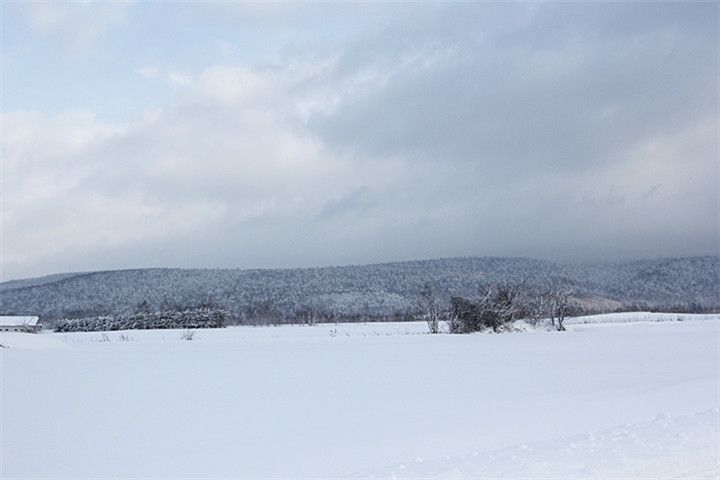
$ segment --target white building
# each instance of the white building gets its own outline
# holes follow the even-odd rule
[[[0,316],[0,331],[7,332],[24,332],[35,333],[40,331],[42,327],[38,322],[39,318],[36,316]]]

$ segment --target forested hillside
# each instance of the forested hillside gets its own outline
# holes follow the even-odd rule
[[[374,317],[401,316],[415,309],[419,293],[425,283],[431,283],[443,301],[449,301],[450,295],[474,296],[483,287],[502,282],[524,282],[539,285],[559,278],[575,285],[579,296],[586,299],[590,309],[601,310],[649,308],[694,311],[716,310],[720,308],[719,278],[720,262],[717,256],[642,260],[627,262],[584,264],[563,264],[528,258],[484,257],[455,258],[355,266],[291,269],[244,270],[236,269],[143,269],[55,275],[0,284],[0,314],[36,314],[46,321],[61,318],[77,318],[95,315],[132,313],[141,310],[154,311],[212,305],[226,309],[239,321],[261,316],[290,319],[312,311],[335,317],[367,316]]]

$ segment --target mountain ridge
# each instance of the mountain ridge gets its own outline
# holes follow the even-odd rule
[[[129,312],[143,302],[153,309],[186,307],[206,303],[217,304],[239,316],[258,303],[269,303],[282,315],[289,316],[299,309],[307,308],[344,315],[392,315],[414,308],[418,292],[426,282],[434,283],[444,301],[451,295],[475,295],[480,288],[494,283],[527,281],[540,285],[554,278],[563,278],[575,285],[580,294],[631,308],[639,306],[709,310],[720,308],[719,279],[720,257],[714,256],[660,258],[602,262],[559,262],[529,257],[457,257],[377,263],[373,264],[300,268],[246,269],[235,268],[191,269],[165,267],[66,273],[0,283],[0,314],[36,314],[47,320],[68,317]]]

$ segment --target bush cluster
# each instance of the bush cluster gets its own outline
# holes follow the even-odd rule
[[[450,333],[469,333],[490,329],[496,332],[504,330],[514,321],[522,319],[534,323],[542,319],[549,319],[553,327],[560,331],[565,330],[563,323],[567,317],[576,316],[582,313],[582,309],[576,299],[577,291],[567,280],[555,279],[546,285],[529,287],[524,283],[515,284],[510,282],[499,284],[488,289],[484,295],[476,299],[469,299],[457,296],[451,298],[451,306],[448,316],[448,329]]]
[[[493,290],[489,290],[485,296],[477,301],[473,301],[460,297],[452,297],[451,301],[452,311],[451,320],[448,324],[450,333],[469,333],[486,329],[491,329],[497,332],[506,324],[518,318],[522,318],[524,311],[521,304],[517,299],[518,295],[516,290],[509,285],[497,287]]]

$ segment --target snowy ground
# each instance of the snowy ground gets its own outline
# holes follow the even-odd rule
[[[192,341],[182,340],[182,330],[55,334],[0,334],[0,350],[1,432],[1,478],[197,478],[226,477],[519,478],[717,478],[720,425],[720,320],[688,316],[681,321],[650,316],[611,324],[577,321],[568,325],[568,331],[469,335],[424,335],[424,324],[319,325],[312,327],[244,327],[197,331]]]
[[[718,408],[707,412],[674,418],[664,414],[658,415],[652,422],[624,425],[601,431],[550,441],[518,445],[499,450],[480,452],[476,450],[471,453],[426,461],[421,458],[374,471],[359,472],[356,478],[474,478],[551,478],[555,479],[600,478],[651,478],[655,479],[676,478],[696,478],[717,479],[719,474],[718,455],[718,424],[720,417]]]
[[[567,319],[567,324],[574,324],[625,323],[682,321],[703,320],[720,320],[720,314],[694,314],[672,313],[642,312],[624,312],[620,313],[616,313],[582,316]]]

